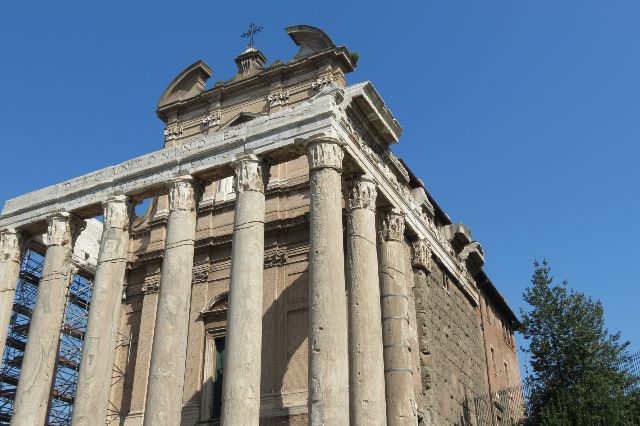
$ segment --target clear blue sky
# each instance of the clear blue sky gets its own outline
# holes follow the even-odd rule
[[[349,76],[350,83],[371,80],[404,128],[402,140],[394,149],[422,179],[452,220],[466,223],[486,250],[486,270],[518,312],[523,288],[529,283],[534,258],[548,257],[557,278],[567,278],[572,286],[604,301],[608,326],[632,341],[633,350],[640,350],[640,330],[638,318],[640,237],[640,4],[637,0],[595,1],[485,1],[359,2],[226,2],[194,0],[165,2],[5,1],[0,10],[0,78],[3,84],[0,106],[0,201],[161,148],[163,126],[154,113],[157,98],[178,72],[201,57],[215,70],[210,83],[229,78],[235,71],[234,59],[246,46],[240,35],[252,20],[265,27],[255,43],[270,60],[291,58],[297,50],[282,28],[303,23],[323,28],[336,42],[360,53],[359,68]]]

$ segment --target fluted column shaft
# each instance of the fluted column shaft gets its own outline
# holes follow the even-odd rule
[[[59,336],[64,317],[68,288],[75,271],[71,261],[72,251],[76,236],[84,224],[68,213],[58,213],[48,218],[47,247],[35,305],[33,312],[16,395],[11,425],[18,426],[45,424],[58,354]]]
[[[145,407],[144,426],[170,426],[179,425],[181,417],[191,294],[194,244],[196,225],[197,186],[192,176],[181,176],[169,183],[169,212],[156,316]]]
[[[350,415],[351,425],[386,425],[385,391],[380,296],[376,239],[376,183],[366,177],[353,178],[349,183],[348,196],[347,252],[346,266],[348,297],[349,339],[349,379]]]
[[[26,238],[21,231],[13,229],[2,229],[0,232],[0,354],[4,354],[5,345],[12,313],[17,282],[19,278],[20,266]]]
[[[310,174],[310,239],[309,262],[309,305],[310,313],[309,336],[309,375],[308,379],[309,393],[308,399],[310,426],[345,426],[349,424],[348,365],[348,346],[342,220],[341,174],[342,162],[344,153],[341,147],[333,141],[315,141],[307,146]]]
[[[396,210],[391,210],[384,213],[380,226],[380,236],[379,261],[383,335],[385,372],[385,382],[387,417],[388,426],[415,426],[417,422],[412,363],[410,351],[410,345],[408,297],[407,283],[405,274],[404,215]]]
[[[104,212],[103,230],[93,288],[87,328],[85,336],[72,418],[72,425],[77,426],[88,426],[94,424],[103,424],[106,420],[114,357],[116,336],[120,317],[121,297],[124,282],[129,244],[129,229],[131,210],[124,195],[112,196],[103,204]]]
[[[264,248],[265,191],[269,168],[254,155],[241,155],[232,164],[235,175],[235,190],[236,194],[234,227],[232,244],[230,285],[223,387],[222,425],[259,425],[262,334]]]

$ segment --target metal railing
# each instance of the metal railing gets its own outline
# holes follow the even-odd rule
[[[503,426],[526,425],[531,424],[530,417],[532,410],[535,410],[533,398],[534,389],[531,384],[525,383],[524,385],[500,390],[491,395],[478,396],[474,400],[477,426]],[[554,418],[559,422],[553,424],[565,424],[562,419],[568,418],[569,402],[574,400],[567,393],[560,391],[556,396],[546,403],[542,410],[546,415]],[[640,390],[640,351],[630,356],[619,369],[639,378],[630,390]],[[581,420],[573,418],[566,425],[581,424],[599,426],[608,426],[606,422],[599,420],[594,415]],[[629,425],[640,425],[640,418],[627,420]]]

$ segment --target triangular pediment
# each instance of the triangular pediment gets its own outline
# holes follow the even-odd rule
[[[235,126],[240,125],[259,117],[263,116],[264,114],[253,113],[247,112],[241,112],[235,116],[225,124],[221,126],[221,129]]]

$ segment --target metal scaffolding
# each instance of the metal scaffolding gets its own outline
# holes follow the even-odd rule
[[[60,334],[58,361],[49,407],[48,425],[69,425],[70,423],[82,350],[82,345],[86,328],[93,281],[85,276],[75,275],[68,289],[65,317]],[[0,422],[6,425],[10,421],[30,324],[32,312],[35,306],[36,297],[44,260],[43,256],[30,248],[26,253],[21,264],[20,277],[17,285],[9,331],[0,374]]]

